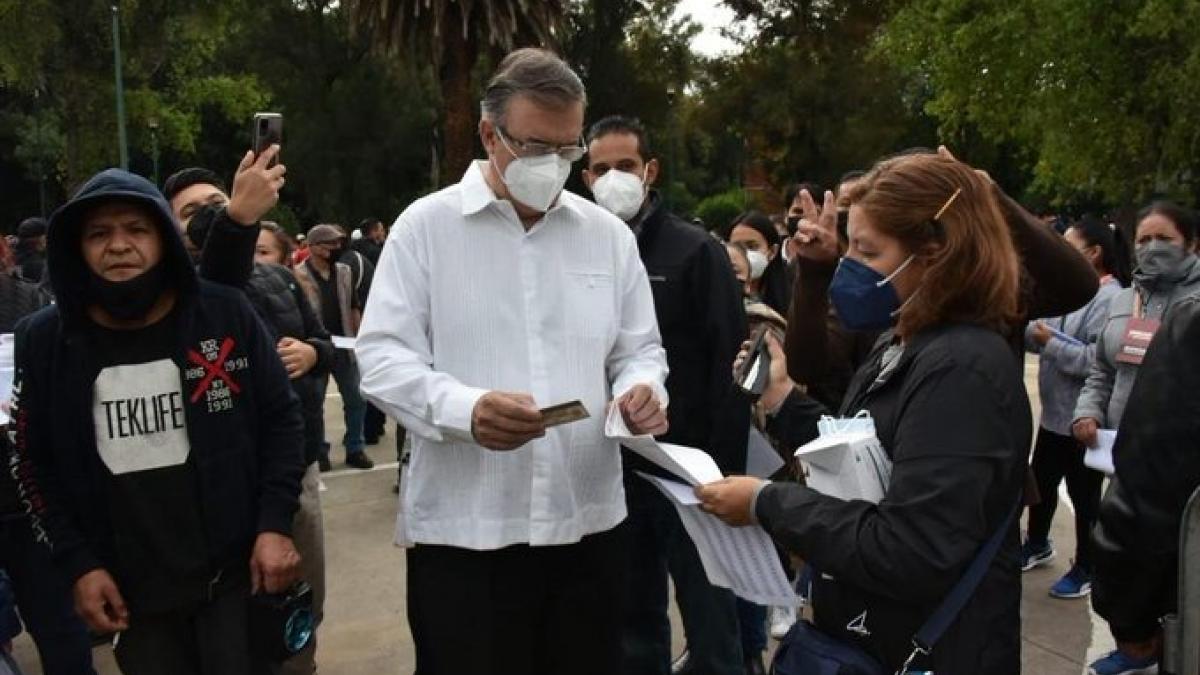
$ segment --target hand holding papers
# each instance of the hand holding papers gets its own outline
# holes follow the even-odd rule
[[[1095,447],[1087,447],[1084,459],[1085,466],[1111,476],[1115,474],[1115,469],[1113,457],[1113,450],[1117,434],[1116,430],[1099,429],[1097,433],[1097,443]]]
[[[723,475],[710,456],[698,449],[658,442],[651,436],[638,436],[630,433],[618,408],[614,405],[610,408],[605,427],[607,435],[680,479],[674,480],[643,474],[639,474],[661,490],[676,509],[685,528],[696,547],[710,583],[732,590],[735,594],[752,602],[770,605],[791,605],[797,602],[794,591],[787,580],[769,536],[759,526],[730,527],[714,516],[702,511],[691,487],[721,480]]]

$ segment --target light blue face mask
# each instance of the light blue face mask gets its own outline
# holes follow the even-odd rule
[[[832,280],[829,290],[829,297],[843,326],[849,330],[862,331],[884,330],[894,325],[896,316],[902,305],[892,281],[916,258],[911,255],[892,274],[886,277],[858,260],[847,257],[842,258]]]

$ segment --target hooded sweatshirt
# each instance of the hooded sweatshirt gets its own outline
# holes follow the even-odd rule
[[[111,572],[135,615],[186,608],[214,591],[213,581],[245,576],[250,548],[257,533],[269,531],[289,535],[303,473],[301,412],[271,339],[241,292],[198,281],[165,200],[151,182],[114,168],[93,176],[51,219],[47,250],[57,303],[24,320],[17,329],[11,467],[37,539],[46,545],[72,581],[99,567]],[[162,237],[162,284],[176,292],[176,302],[167,317],[151,326],[126,332],[101,328],[86,314],[90,272],[80,252],[83,218],[91,207],[117,201],[132,202],[150,211]]]

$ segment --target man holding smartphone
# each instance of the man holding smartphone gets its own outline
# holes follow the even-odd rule
[[[416,648],[416,668],[422,675],[609,674],[622,672],[620,655],[625,566],[622,523],[626,515],[618,445],[604,436],[605,407],[617,405],[633,433],[666,433],[666,370],[649,284],[630,229],[611,214],[563,188],[574,161],[581,159],[585,92],[577,75],[560,58],[545,50],[523,49],[506,56],[486,87],[478,133],[489,158],[470,164],[461,182],[417,201],[400,215],[385,245],[357,344],[364,394],[409,429],[414,442],[402,492],[398,539],[407,546],[408,616]],[[548,429],[541,408],[580,400],[591,417]]]

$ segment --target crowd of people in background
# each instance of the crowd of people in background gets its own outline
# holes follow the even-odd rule
[[[726,223],[694,223],[669,209],[656,185],[663,167],[634,111],[585,124],[587,96],[577,75],[551,52],[525,48],[506,57],[486,85],[478,136],[487,156],[467,168],[460,182],[413,202],[389,227],[373,216],[352,227],[321,222],[296,235],[266,219],[287,180],[278,146],[245,155],[228,183],[217,168],[184,167],[159,186],[117,168],[96,174],[47,220],[29,217],[0,246],[0,334],[16,333],[0,489],[0,613],[17,607],[49,675],[90,673],[93,637],[111,635],[118,664],[126,673],[314,673],[318,666],[315,638],[280,656],[261,650],[250,598],[306,596],[314,632],[324,618],[326,576],[319,476],[336,465],[372,470],[367,452],[394,419],[400,502],[397,542],[406,547],[407,611],[419,673],[760,674],[770,637],[801,649],[814,634],[854,649],[883,669],[1002,675],[1020,672],[1021,573],[1047,564],[1059,554],[1049,534],[1063,480],[1073,504],[1075,543],[1070,568],[1046,591],[1063,601],[1091,597],[1119,647],[1089,666],[1096,675],[1152,673],[1162,655],[1161,617],[1175,610],[1176,536],[1185,503],[1200,483],[1199,233],[1195,212],[1166,200],[1150,202],[1127,229],[1092,215],[1048,223],[1024,209],[987,175],[942,149],[909,149],[847,174],[829,191],[809,181],[790,186],[777,213],[748,209]],[[695,488],[703,509],[733,526],[760,526],[772,537],[799,598],[794,606],[760,607],[713,583],[672,502],[639,474],[665,472],[604,433],[609,405],[631,432],[707,452],[727,478]],[[819,436],[822,419],[867,417],[893,466],[881,501],[841,500],[807,487],[791,453]],[[771,362],[765,386],[751,396],[734,378],[759,335]],[[746,476],[748,438],[766,436],[786,463],[774,476]],[[971,582],[934,644],[912,645],[961,578]],[[560,426],[547,423],[545,407],[568,401],[581,403],[591,417]],[[1023,377],[1026,355],[1037,356],[1040,415],[1035,424]],[[673,655],[668,607],[672,582],[688,649]],[[339,455],[325,432],[328,405],[340,405],[345,428]],[[563,190],[577,163],[591,199]],[[0,642],[20,630],[3,615]]]

